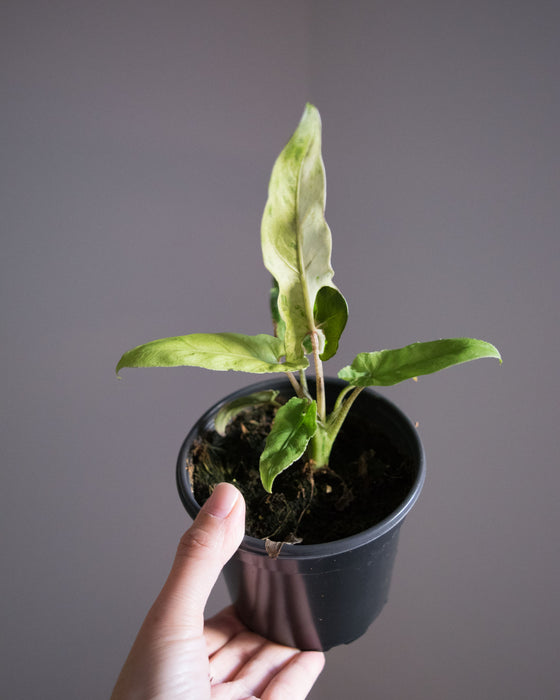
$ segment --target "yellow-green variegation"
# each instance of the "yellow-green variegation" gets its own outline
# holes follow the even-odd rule
[[[323,287],[329,288],[328,304],[332,315],[344,316],[344,323],[338,322],[330,335],[330,344],[336,346],[345,323],[346,302],[332,282],[334,273],[331,264],[331,233],[324,215],[326,196],[326,180],[321,151],[321,122],[318,110],[308,103],[296,130],[276,161],[271,176],[267,201],[261,222],[261,240],[264,263],[278,286],[277,307],[279,316],[284,324],[284,337],[287,361],[298,361],[305,353],[304,342],[307,337],[322,330],[315,313],[317,295]]]

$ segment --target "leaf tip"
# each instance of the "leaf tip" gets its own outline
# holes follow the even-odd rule
[[[274,479],[274,476],[271,480],[266,475],[261,472],[261,480],[263,487],[267,493],[271,494],[272,492],[272,487]]]
[[[499,351],[496,346],[490,343],[486,342],[486,346],[487,345],[490,352],[489,352],[488,356],[491,357],[498,359],[500,366],[503,362],[503,360]]]
[[[308,101],[309,102],[306,102],[304,110],[304,114],[313,114],[319,116],[319,111],[315,105]]]

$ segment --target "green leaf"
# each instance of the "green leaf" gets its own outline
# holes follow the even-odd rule
[[[501,360],[500,353],[493,345],[484,341],[470,338],[453,338],[412,344],[408,346],[398,349],[358,354],[350,366],[346,366],[338,373],[339,377],[354,386],[362,387],[369,386],[389,386],[420,375],[430,374],[451,366],[480,358],[491,357]]]
[[[280,315],[278,308],[279,287],[277,281],[273,278],[273,285],[270,291],[270,295],[269,299],[270,303],[270,308],[274,330],[274,335],[279,338],[284,342],[285,334],[285,324]]]
[[[260,459],[260,473],[263,486],[270,493],[274,480],[278,475],[302,456],[311,438],[315,433],[317,426],[317,406],[315,401],[294,397],[278,410],[270,433],[267,438],[264,450]]]
[[[228,424],[241,413],[248,408],[259,405],[270,404],[274,403],[279,393],[277,390],[266,390],[241,397],[222,406],[216,415],[214,421],[216,430],[221,436],[225,435],[225,431]]]
[[[149,367],[194,366],[221,371],[232,370],[254,373],[268,373],[293,371],[307,366],[307,360],[296,362],[280,363],[279,359],[284,353],[284,345],[280,339],[264,334],[252,336],[232,333],[201,333],[156,340],[127,351],[121,358],[116,369],[117,374],[123,367]]]
[[[331,287],[322,287],[318,292],[315,300],[314,313],[314,317],[317,328],[323,332],[325,340],[324,350],[320,356],[323,361],[327,360],[336,354],[338,347],[340,337],[346,325],[348,317],[348,309],[346,301],[338,289]]]
[[[317,292],[323,287],[332,285],[333,270],[330,261],[332,244],[330,231],[324,217],[326,194],[325,173],[321,153],[321,120],[316,108],[308,104],[296,130],[276,161],[271,176],[268,197],[262,220],[261,237],[264,263],[278,284],[278,312],[286,324],[285,337],[286,358],[290,361],[298,361],[304,355],[303,340],[312,332],[316,331],[313,311]]]

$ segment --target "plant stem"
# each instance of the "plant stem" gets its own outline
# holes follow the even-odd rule
[[[299,370],[300,376],[300,381],[304,395],[310,398],[305,371],[305,370],[301,369],[303,370]]]
[[[316,433],[310,441],[308,449],[309,455],[315,469],[319,469],[328,465],[333,444],[343,424],[352,405],[364,387],[354,387],[350,386],[345,388],[337,400],[336,404],[336,408],[330,415],[328,421],[324,424],[318,425]],[[349,391],[353,391],[345,402],[343,398]]]
[[[304,396],[304,392],[298,382],[295,376],[292,372],[286,372],[287,376],[296,394],[299,398],[303,398]]]
[[[341,406],[346,394],[353,390],[355,387],[351,386],[353,385],[348,385],[342,390],[336,400],[335,405],[333,409],[333,412],[337,411],[337,409]]]
[[[311,338],[316,378],[316,389],[317,411],[319,419],[324,423],[326,423],[326,405],[323,368],[320,356],[318,336],[317,332],[313,331],[311,334]]]
[[[353,387],[353,391],[344,403],[341,402],[339,397],[337,410],[332,412],[329,423],[328,430],[334,439],[338,433],[352,405],[364,387]],[[348,389],[343,390],[345,394]]]

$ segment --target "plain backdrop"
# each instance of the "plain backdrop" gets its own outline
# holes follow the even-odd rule
[[[165,577],[178,539],[189,523],[174,488],[176,453],[188,428],[209,405],[255,377],[187,368],[125,371],[119,382],[112,371],[123,350],[151,339],[197,331],[269,332],[268,275],[262,266],[259,233],[270,169],[310,100],[322,113],[328,188],[327,218],[333,232],[335,280],[350,303],[350,319],[339,354],[326,368],[333,375],[359,352],[466,334],[491,341],[501,349],[505,363],[482,360],[382,391],[418,422],[428,459],[428,477],[422,496],[403,527],[389,604],[363,639],[329,652],[325,671],[310,696],[314,700],[346,697],[391,700],[558,698],[559,561],[558,376],[559,326],[560,6],[555,2],[407,1],[68,1],[3,0],[0,10],[1,429],[2,473],[1,696],[14,699],[107,698],[146,611]],[[207,608],[211,614],[229,599],[220,581]]]

